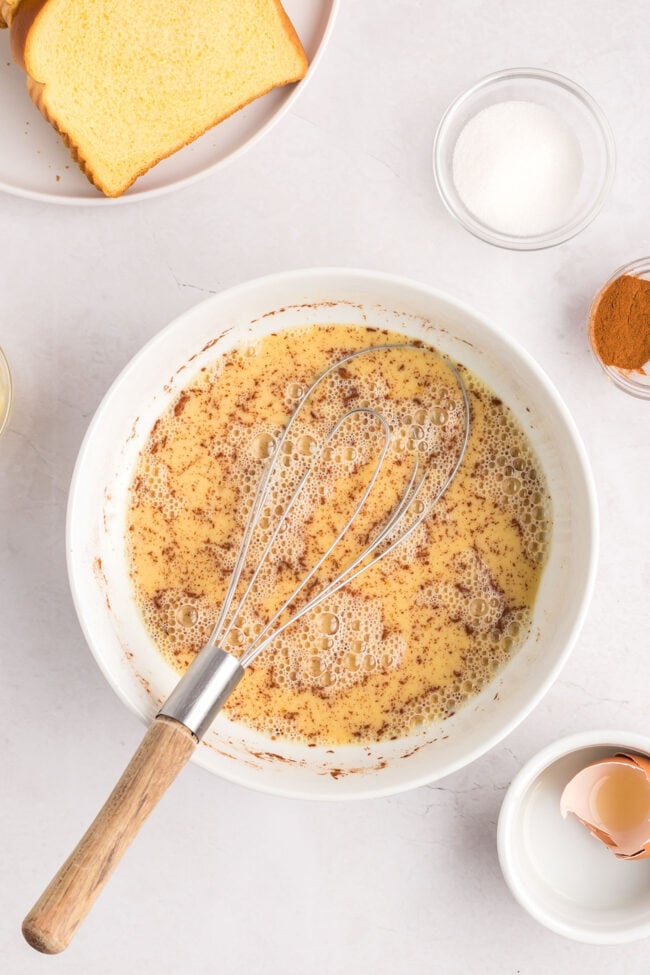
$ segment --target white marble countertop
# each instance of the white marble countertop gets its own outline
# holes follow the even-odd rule
[[[459,0],[440,2],[346,0],[321,68],[290,114],[256,147],[230,167],[181,192],[134,205],[101,209],[65,208],[0,197],[0,340],[12,365],[16,394],[11,426],[0,444],[0,506],[3,742],[1,755],[0,968],[9,975],[51,970],[72,975],[254,973],[428,973],[639,973],[647,971],[648,943],[601,949],[565,941],[532,921],[513,900],[500,875],[495,846],[496,817],[506,786],[523,763],[546,743],[571,732],[600,726],[648,732],[648,481],[648,407],[610,386],[589,356],[584,322],[592,295],[617,266],[650,252],[650,123],[644,94],[650,87],[646,0]],[[88,421],[110,382],[137,349],[169,320],[207,295],[247,278],[283,269],[326,263],[391,270],[437,286],[469,302],[522,342],[555,381],[583,433],[596,478],[602,522],[602,546],[595,597],[572,659],[542,704],[506,741],[473,765],[435,785],[390,799],[338,805],[281,800],[243,790],[191,766],[148,824],[68,952],[51,962],[31,952],[20,938],[20,919],[101,803],[140,739],[142,727],[111,692],[87,650],[71,602],[64,562],[65,501],[74,459]],[[567,74],[590,90],[612,121],[618,148],[618,169],[611,197],[599,218],[577,239],[550,251],[526,254],[498,250],[472,238],[446,214],[435,192],[429,163],[433,130],[450,98],[485,73],[516,65],[547,67]]]

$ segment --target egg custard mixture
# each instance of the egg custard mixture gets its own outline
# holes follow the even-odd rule
[[[280,442],[276,475],[261,513],[250,556],[259,559],[289,496],[287,485],[311,465],[294,524],[287,518],[250,599],[234,621],[223,646],[239,657],[335,537],[370,481],[384,442],[381,423],[368,415],[350,417],[328,446],[323,447],[324,430],[333,426],[344,408],[369,407],[392,419],[387,466],[369,494],[359,529],[350,532],[330,571],[340,567],[400,499],[415,451],[428,449],[438,465],[457,447],[465,410],[452,372],[416,344],[399,355],[373,353],[335,371],[338,401],[328,417],[328,398],[321,403],[327,425],[305,406],[306,427],[279,441],[290,414],[317,376],[349,353],[372,346],[409,342],[403,335],[344,323],[280,331],[228,352],[200,371],[156,422],[138,460],[130,488],[127,528],[128,561],[138,607],[160,654],[181,674],[208,639],[221,608],[260,476]],[[481,692],[523,643],[530,631],[534,602],[547,553],[551,529],[550,498],[540,464],[525,433],[509,408],[475,374],[458,366],[470,403],[470,434],[464,458],[449,488],[407,539],[374,566],[287,627],[254,661],[224,708],[228,717],[268,735],[317,744],[367,743],[403,737],[448,717]],[[313,579],[302,593],[305,601],[315,592]]]

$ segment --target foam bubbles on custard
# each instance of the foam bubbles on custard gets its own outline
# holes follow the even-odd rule
[[[430,360],[426,384],[408,386],[422,359],[414,349],[411,372],[399,373],[399,359],[377,358],[375,366],[365,371],[345,366],[332,375],[297,425],[283,438],[285,420],[306,395],[309,377],[350,350],[331,342],[315,371],[301,370],[300,342],[296,340],[294,356],[276,360],[277,379],[247,380],[248,371],[275,337],[226,354],[158,420],[138,465],[131,489],[132,556],[142,570],[133,572],[139,606],[155,643],[180,672],[211,634],[260,478],[276,459],[253,539],[249,560],[255,565],[272,539],[272,547],[251,599],[231,623],[225,647],[240,657],[351,514],[386,442],[382,425],[372,415],[352,413],[328,442],[327,435],[345,410],[373,408],[386,417],[392,430],[380,498],[356,524],[340,559],[362,549],[375,521],[387,515],[417,462],[433,472],[407,514],[407,526],[427,512],[454,464],[464,430],[464,405],[450,373]],[[308,730],[313,701],[323,701],[345,724],[350,741],[395,738],[448,716],[483,689],[526,639],[532,626],[531,599],[514,604],[479,550],[464,538],[457,512],[472,503],[484,521],[493,509],[511,526],[532,579],[543,563],[548,547],[550,520],[548,495],[539,464],[514,416],[477,377],[463,370],[473,414],[467,459],[451,489],[401,545],[368,573],[287,628],[255,662],[249,679],[241,684],[229,705],[230,715],[274,736],[329,741],[327,728]],[[414,572],[425,580],[404,611],[410,622],[388,613],[382,593],[393,586],[411,591]],[[169,583],[147,592],[143,582],[148,550],[169,564]],[[198,525],[196,547],[189,561],[183,539],[189,525]],[[310,470],[301,495],[276,534],[299,480]],[[197,397],[207,419],[200,423],[183,400],[183,396]],[[341,567],[336,554],[320,570],[326,579]],[[163,515],[165,530],[145,518],[150,509]],[[446,634],[453,639],[454,653],[446,664]],[[315,520],[317,538],[308,526]]]
[[[185,670],[197,652],[206,642],[216,622],[216,609],[208,600],[190,591],[178,589],[165,589],[156,593],[152,599],[140,604],[146,624],[157,646],[163,648],[165,655],[177,670]]]
[[[273,658],[271,663],[274,680],[280,685],[297,692],[309,689],[328,695],[341,693],[362,682],[371,673],[386,673],[399,667],[405,648],[405,640],[397,633],[385,634],[381,602],[377,600],[369,600],[341,591],[310,613],[298,632],[281,634],[274,642]]]
[[[471,474],[491,501],[511,514],[512,522],[520,536],[524,553],[533,563],[540,564],[545,560],[550,534],[550,513],[547,491],[538,461],[512,412],[486,388],[482,382],[465,370],[462,374],[471,397],[484,397],[491,404],[490,422],[481,429],[482,444],[481,457]]]
[[[141,504],[150,504],[158,510],[166,520],[170,520],[179,514],[185,506],[185,501],[170,488],[169,479],[169,468],[163,463],[150,454],[145,454],[139,466],[136,481],[134,487]]]

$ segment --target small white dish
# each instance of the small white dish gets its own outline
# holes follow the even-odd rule
[[[306,78],[298,84],[275,89],[239,111],[178,152],[163,160],[140,178],[119,198],[106,198],[89,182],[73,160],[58,134],[43,118],[27,93],[24,72],[14,64],[10,53],[8,30],[0,31],[0,117],[2,121],[2,136],[0,140],[0,190],[15,195],[52,203],[102,206],[126,203],[158,196],[195,182],[226,164],[254,145],[287,113],[313,75],[331,35],[340,0],[282,0],[285,8],[300,38],[310,63]]]
[[[598,759],[624,751],[650,755],[650,738],[629,732],[605,730],[577,734],[553,743],[531,759],[512,781],[501,808],[497,837],[499,858],[504,877],[515,898],[529,914],[552,931],[574,940],[594,944],[617,944],[650,937],[650,859],[627,862],[618,859],[572,815],[562,818],[560,811],[560,797],[565,786],[578,771]]]

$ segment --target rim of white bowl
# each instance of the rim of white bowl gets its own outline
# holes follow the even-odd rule
[[[624,748],[650,755],[650,737],[634,732],[606,729],[576,733],[562,738],[550,744],[531,757],[515,776],[508,787],[500,811],[497,830],[497,846],[499,861],[504,878],[513,896],[520,906],[536,920],[550,930],[567,938],[584,943],[605,945],[622,944],[650,936],[650,920],[610,932],[597,932],[591,929],[564,922],[542,907],[529,893],[525,884],[521,882],[513,863],[511,843],[514,833],[514,825],[526,793],[543,772],[558,760],[568,755],[586,748],[599,746],[617,748]]]
[[[282,283],[296,283],[319,276],[352,282],[379,282],[418,291],[423,295],[447,303],[481,323],[482,327],[502,340],[524,360],[555,404],[565,423],[577,456],[588,500],[589,544],[589,564],[573,624],[563,649],[554,665],[518,714],[460,759],[450,761],[435,773],[413,776],[407,783],[385,787],[364,787],[341,794],[315,795],[307,789],[291,788],[248,781],[239,775],[235,763],[227,770],[217,771],[202,760],[202,749],[195,750],[191,760],[228,781],[265,793],[290,798],[342,801],[383,797],[401,793],[441,779],[468,765],[489,751],[505,738],[534,710],[556,680],[572,651],[586,617],[595,581],[598,560],[599,528],[596,489],[585,446],[572,416],[558,391],[544,370],[521,345],[464,302],[445,292],[402,275],[355,268],[321,266],[273,273],[239,283],[199,303],[175,318],[154,335],[129,361],[115,379],[100,402],[82,439],[70,484],[66,516],[66,559],[69,584],[77,616],[89,649],[108,683],[124,704],[146,724],[150,721],[132,702],[107,669],[85,620],[81,597],[76,587],[72,554],[72,527],[80,475],[85,455],[100,417],[122,381],[172,328],[178,327],[193,315],[198,305],[218,304],[226,295],[231,299],[241,292],[245,293],[252,287]]]

